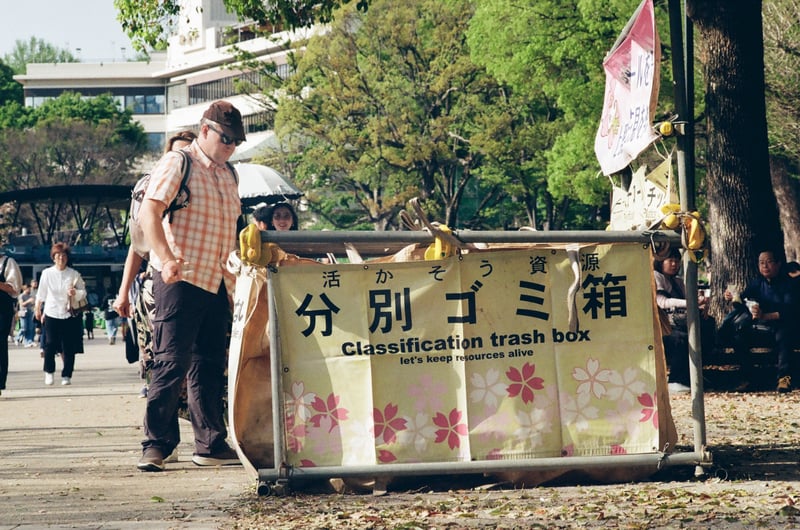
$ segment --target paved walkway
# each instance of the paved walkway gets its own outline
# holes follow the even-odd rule
[[[243,494],[253,495],[253,483],[239,466],[219,468],[201,468],[191,464],[192,442],[191,424],[181,419],[180,460],[161,473],[141,473],[135,466],[141,453],[142,425],[145,401],[137,396],[141,386],[136,366],[127,364],[122,343],[110,346],[100,330],[92,341],[85,341],[86,353],[77,357],[72,386],[60,386],[61,363],[58,359],[55,386],[45,386],[39,350],[10,345],[10,371],[7,386],[0,397],[0,530],[24,528],[73,528],[116,529],[227,528],[234,524],[225,512]]]

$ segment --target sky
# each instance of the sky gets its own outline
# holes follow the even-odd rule
[[[17,40],[28,41],[32,36],[42,39],[59,48],[67,49],[78,59],[85,62],[105,62],[120,61],[133,58],[137,55],[116,18],[116,12],[112,0],[0,0],[0,9],[3,14],[0,18],[0,57],[13,51]]]

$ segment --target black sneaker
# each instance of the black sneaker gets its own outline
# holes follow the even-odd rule
[[[241,463],[236,452],[228,446],[225,449],[212,454],[199,454],[195,453],[192,458],[192,462],[196,465],[201,466],[216,466],[241,465]]]
[[[162,451],[155,447],[149,447],[143,450],[143,454],[137,465],[139,470],[152,472],[165,470],[164,457]]]

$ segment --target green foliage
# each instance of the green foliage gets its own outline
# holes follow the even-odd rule
[[[767,97],[767,106],[771,153],[789,158],[796,167],[800,167],[800,106],[798,102],[800,98],[800,14],[795,3],[787,0],[766,0],[764,4],[765,77]]]
[[[59,48],[41,39],[32,36],[27,42],[22,40],[16,40],[14,49],[3,57],[3,61],[12,68],[15,74],[25,74],[27,63],[56,63],[79,62],[69,50]]]
[[[77,93],[66,93],[34,109],[23,107],[16,102],[0,107],[0,162],[5,178],[0,184],[5,189],[16,189],[58,184],[101,183],[117,183],[132,179],[130,172],[133,163],[147,148],[146,136],[141,125],[133,121],[130,111],[120,111],[110,95],[84,99]]]
[[[547,191],[561,205],[579,203],[602,207],[609,201],[610,187],[607,179],[600,177],[599,166],[594,153],[594,138],[603,102],[605,79],[602,62],[639,4],[640,0],[602,0],[544,1],[526,4],[508,0],[476,0],[476,11],[468,29],[468,40],[473,58],[501,81],[509,84],[518,94],[537,102],[543,108],[547,108],[550,119],[548,130],[549,143],[542,146],[547,155],[538,161],[538,174],[546,175]],[[671,115],[672,90],[661,90],[660,97],[662,115]],[[668,16],[663,10],[655,16],[660,34],[668,36]],[[662,57],[662,86],[670,86],[671,70],[667,57]],[[552,226],[561,224],[554,219]]]
[[[22,85],[13,79],[14,72],[12,68],[0,60],[0,106],[13,102],[20,104],[24,103],[24,91]]]
[[[308,27],[316,23],[327,23],[332,21],[334,13],[337,9],[350,3],[352,0],[274,0],[267,2],[260,0],[222,0],[229,12],[236,13],[240,20],[252,20],[259,24],[268,23],[289,29]],[[114,5],[118,12],[117,18],[137,51],[143,52],[150,48],[158,50],[166,49],[167,41],[174,31],[178,18],[181,14],[181,0],[166,0],[141,2],[141,0],[114,0]],[[372,0],[353,0],[357,8],[365,13]]]
[[[428,199],[431,216],[452,226],[483,226],[489,219],[482,214],[507,196],[505,189],[512,181],[503,164],[516,164],[532,155],[533,148],[507,141],[532,121],[546,121],[547,109],[529,107],[522,101],[509,99],[509,92],[470,60],[462,30],[471,16],[471,3],[463,1],[441,2],[419,0],[400,5],[382,1],[373,3],[366,16],[351,10],[337,15],[329,33],[310,41],[277,109],[276,128],[284,142],[293,137],[297,150],[303,150],[294,176],[307,190],[320,189],[320,200],[332,205],[328,210],[360,207],[366,214],[361,221],[380,226],[396,222],[397,213],[413,195]],[[544,115],[535,119],[527,114],[530,110]],[[495,153],[497,149],[508,150],[511,145],[515,152]]]

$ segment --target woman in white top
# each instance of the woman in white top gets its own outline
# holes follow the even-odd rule
[[[59,351],[62,355],[63,364],[62,373],[62,385],[70,385],[74,367],[75,353],[83,351],[82,338],[82,318],[73,315],[70,311],[71,299],[80,299],[86,296],[85,284],[80,274],[74,269],[69,267],[70,249],[66,243],[58,242],[53,245],[50,253],[55,265],[42,272],[36,297],[35,318],[42,322],[45,336],[44,359],[45,385],[52,385],[55,368],[55,356]]]

